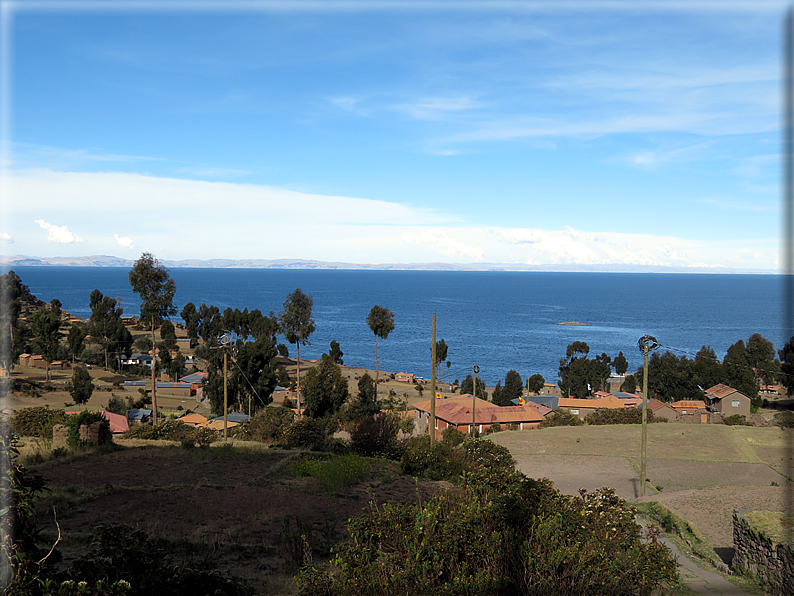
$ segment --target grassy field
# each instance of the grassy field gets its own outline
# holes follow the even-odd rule
[[[794,454],[794,432],[774,427],[763,428],[716,425],[686,425],[669,423],[650,425],[648,429],[648,451],[646,497],[640,497],[639,482],[641,428],[632,425],[564,427],[518,432],[502,432],[494,436],[495,441],[509,448],[516,458],[520,470],[531,477],[548,477],[563,492],[574,494],[581,488],[592,490],[601,486],[611,486],[624,498],[631,501],[659,501],[691,523],[705,536],[717,555],[726,560],[732,546],[732,512],[734,508],[787,511],[786,488],[792,486],[786,475]]]

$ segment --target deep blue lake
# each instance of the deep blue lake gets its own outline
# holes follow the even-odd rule
[[[176,268],[169,271],[177,286],[175,304],[178,313],[187,302],[243,309],[279,312],[287,295],[298,287],[313,297],[316,331],[300,355],[306,359],[319,358],[333,340],[340,342],[346,365],[374,367],[374,337],[365,318],[375,303],[395,313],[395,330],[378,345],[382,370],[405,371],[429,378],[432,313],[437,313],[437,338],[447,341],[451,367],[444,372],[445,379],[464,379],[476,362],[486,383],[493,385],[513,368],[523,377],[539,372],[550,382],[556,382],[558,366],[568,344],[577,340],[588,342],[591,356],[605,352],[614,358],[621,350],[629,361],[631,373],[642,363],[637,340],[648,332],[663,346],[692,354],[709,344],[721,359],[731,344],[759,332],[781,349],[786,338],[783,325],[782,276],[760,275],[519,272],[468,272],[235,269],[198,269]],[[57,297],[69,313],[86,318],[90,315],[89,296],[94,288],[121,301],[125,314],[138,315],[140,302],[129,286],[127,268],[75,267],[14,267],[16,272],[37,298],[47,301]],[[562,321],[580,321],[589,327],[557,326]]]

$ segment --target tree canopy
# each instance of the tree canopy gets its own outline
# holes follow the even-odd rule
[[[50,382],[50,370],[49,366],[54,359],[59,348],[61,321],[60,317],[45,307],[42,307],[33,314],[31,321],[31,327],[34,337],[34,344],[40,352],[46,364],[46,381]]]
[[[304,377],[303,392],[306,406],[305,414],[313,418],[320,418],[338,412],[349,396],[348,384],[347,379],[342,376],[340,367],[334,363],[328,354],[323,354],[321,361],[318,365],[309,369]]]
[[[122,353],[128,351],[133,343],[133,339],[128,329],[124,326],[122,318],[123,310],[116,306],[117,300],[106,296],[96,288],[90,295],[90,303],[91,313],[88,323],[87,331],[91,337],[91,341],[97,343],[103,348],[105,368],[109,368],[109,352]]]
[[[376,388],[376,396],[379,373],[378,342],[378,338],[386,339],[390,333],[394,328],[394,313],[385,308],[375,305],[371,310],[366,319],[369,326],[376,338],[375,354],[376,358],[376,376],[375,380]]]
[[[173,304],[173,299],[176,289],[176,284],[170,276],[167,268],[150,253],[144,252],[140,258],[135,262],[129,273],[129,281],[134,292],[138,294],[141,300],[140,315],[140,321],[151,328],[152,345],[155,345],[155,329],[162,321],[175,314],[176,310]],[[157,353],[154,349],[151,386],[153,418],[153,424],[157,424],[156,380],[157,362]]]
[[[289,294],[283,305],[283,309],[278,318],[280,330],[288,342],[296,345],[297,355],[297,385],[298,411],[300,416],[301,408],[300,354],[300,346],[308,344],[308,339],[315,330],[315,324],[312,316],[313,298],[303,292],[298,287],[293,293]]]

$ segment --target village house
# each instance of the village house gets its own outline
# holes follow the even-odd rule
[[[652,399],[648,400],[647,405],[648,410],[652,412],[654,416],[654,418],[665,419],[671,422],[678,422],[678,413],[668,404],[666,404],[655,398]],[[641,408],[643,404],[639,403],[636,407]]]
[[[625,409],[626,405],[622,399],[608,393],[606,397],[595,399],[584,399],[560,397],[558,401],[558,405],[559,409],[565,410],[582,419],[588,414],[602,408],[613,409]]]
[[[492,403],[478,398],[474,400],[474,421],[472,413],[472,396],[468,394],[444,399],[436,399],[435,410],[435,437],[440,440],[444,429],[451,427],[465,434],[470,433],[473,421],[478,432],[484,433],[493,425],[498,423],[502,428],[512,424],[521,430],[536,429],[544,418],[536,405],[515,406],[497,406]],[[414,404],[416,429],[421,433],[427,433],[430,415],[431,399]]]
[[[408,373],[400,372],[395,375],[395,380],[400,382],[411,383],[415,383],[415,375],[412,373]]]
[[[679,422],[694,424],[704,424],[708,423],[708,412],[704,402],[697,400],[680,400],[670,404],[670,407],[676,412]]]
[[[737,390],[724,384],[719,384],[705,390],[705,401],[707,410],[720,413],[724,417],[738,414],[747,417],[751,415],[751,402],[750,398]]]

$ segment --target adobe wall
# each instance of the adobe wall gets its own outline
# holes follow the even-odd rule
[[[770,536],[758,528],[754,528],[747,518],[748,510],[733,510],[733,528],[735,553],[732,563],[733,570],[740,572],[751,573],[759,578],[760,582],[767,588],[772,596],[784,596],[794,594],[794,544],[781,541],[781,537]]]

